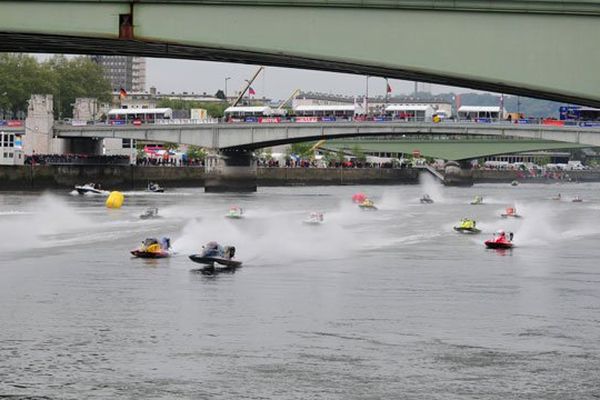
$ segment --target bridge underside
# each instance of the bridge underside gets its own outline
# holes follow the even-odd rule
[[[415,2],[398,1],[391,5],[370,6],[372,0],[330,2],[306,1],[300,7],[281,1],[273,5],[263,2],[240,1],[229,3],[216,0],[210,2],[192,1],[183,2],[69,1],[0,1],[0,51],[93,54],[119,54],[246,63],[334,71],[445,84],[596,106],[600,106],[600,80],[596,77],[600,58],[595,39],[600,35],[600,18],[597,8],[565,12],[566,6],[553,12],[548,11],[456,9],[450,6],[437,9],[415,6]],[[127,14],[134,20],[131,29],[120,30],[120,18]]]
[[[366,140],[362,141],[350,140],[334,140],[323,144],[323,148],[334,151],[339,149],[350,151],[357,146],[364,152],[391,153],[398,153],[411,154],[414,150],[418,150],[424,156],[448,160],[461,161],[496,155],[515,154],[533,151],[578,149],[586,146],[581,145],[544,141],[516,140],[517,141],[505,140],[498,141],[490,140],[452,140],[422,141],[400,140]]]

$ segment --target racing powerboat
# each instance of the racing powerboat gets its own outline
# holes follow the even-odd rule
[[[561,194],[559,193],[558,192],[557,196],[553,197],[552,200],[560,201],[561,199]]]
[[[472,205],[479,205],[483,204],[483,196],[479,195],[478,195],[469,203]]]
[[[160,218],[162,217],[158,215],[158,208],[148,208],[144,213],[140,215],[140,219],[153,219]]]
[[[517,208],[512,207],[508,207],[505,211],[505,213],[502,213],[501,216],[503,218],[510,218],[508,217],[515,218],[521,218],[521,215],[517,214],[516,209]]]
[[[243,210],[241,207],[230,207],[226,215],[225,216],[226,218],[235,219],[239,219],[243,218],[244,211]]]
[[[352,197],[352,201],[355,203],[360,203],[367,199],[367,195],[365,193],[359,192],[357,193],[355,193]]]
[[[577,196],[575,196],[572,200],[572,202],[583,202],[583,199],[581,197]]]
[[[433,199],[431,199],[431,198],[428,194],[424,194],[420,199],[420,202],[423,204],[430,204],[434,203]]]
[[[481,230],[477,228],[476,227],[476,221],[471,219],[467,219],[466,218],[462,219],[459,225],[452,228],[456,231],[460,233],[469,234],[476,234],[481,232]]]
[[[154,238],[148,238],[143,241],[141,246],[137,249],[131,250],[130,252],[134,257],[143,258],[165,258],[170,257],[171,253],[170,246],[170,238],[163,238],[159,241],[158,239]]]
[[[311,212],[307,219],[303,220],[304,225],[305,224],[312,225],[319,225],[323,223],[324,221],[323,213],[319,212]]]
[[[494,234],[493,238],[486,241],[484,243],[487,248],[494,249],[510,249],[514,247],[512,241],[514,233],[510,232],[508,238],[502,229]]]
[[[513,180],[511,183],[511,186],[518,186],[519,182],[517,180]]]
[[[153,192],[156,193],[162,193],[164,192],[164,188],[162,188],[159,184],[152,182],[150,182],[147,187],[147,191]]]
[[[358,207],[362,209],[363,210],[377,210],[377,207],[375,206],[373,201],[367,198],[358,204]]]
[[[100,185],[98,184],[93,183],[89,183],[83,185],[75,186],[75,189],[79,195],[93,194],[98,195],[108,195],[109,193],[108,191],[102,190]]]
[[[203,246],[203,251],[199,254],[194,254],[189,256],[190,260],[197,263],[202,264],[212,269],[237,268],[241,266],[242,262],[234,259],[236,250],[234,246],[221,246],[216,242],[212,241]]]

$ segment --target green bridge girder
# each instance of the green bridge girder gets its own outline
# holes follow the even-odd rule
[[[0,1],[0,51],[60,52],[88,54],[135,54],[145,56],[225,61],[345,72],[460,86],[590,105],[600,107],[600,53],[597,49],[597,39],[600,35],[600,0],[525,0],[521,1],[509,0],[433,0],[425,1],[403,0],[140,0],[134,1],[102,0]],[[131,37],[119,29],[119,15],[131,14],[133,22]]]
[[[411,153],[415,150],[419,150],[422,155],[440,159],[458,161],[475,159],[487,156],[522,153],[532,151],[576,149],[590,146],[550,141],[535,140],[418,140],[330,140],[320,147],[334,151],[339,149],[351,151],[356,145],[366,152]]]

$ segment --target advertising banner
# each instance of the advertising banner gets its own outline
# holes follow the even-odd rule
[[[281,122],[281,118],[279,117],[260,117],[259,119],[259,123],[279,123]]]
[[[300,116],[295,118],[295,122],[304,123],[314,123],[319,122],[319,118],[318,117],[310,116]]]

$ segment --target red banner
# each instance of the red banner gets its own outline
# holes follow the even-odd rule
[[[281,122],[281,118],[279,117],[260,117],[258,120],[259,123],[279,123]]]
[[[319,118],[317,117],[305,117],[299,116],[301,117],[296,117],[295,120],[297,122],[304,123],[308,123],[319,122]]]
[[[22,127],[24,122],[23,120],[8,120],[7,122],[7,126],[12,127]]]
[[[547,120],[543,120],[542,123],[544,125],[559,126],[563,126],[565,125],[565,121],[549,119],[545,119]]]

